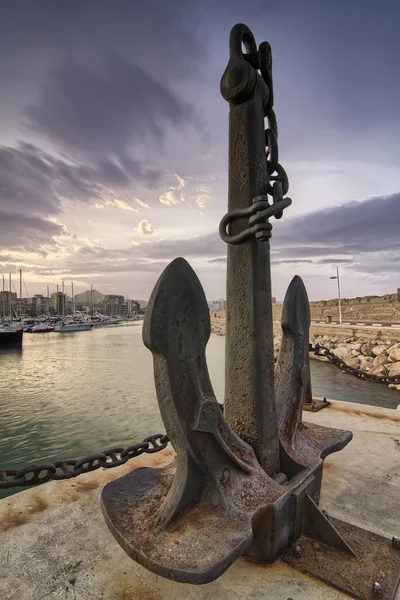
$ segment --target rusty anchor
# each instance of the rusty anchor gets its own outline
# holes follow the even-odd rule
[[[182,258],[177,258],[166,268],[155,287],[147,309],[143,332],[144,343],[153,353],[157,397],[168,435],[176,452],[176,465],[165,469],[141,468],[107,485],[103,491],[102,500],[107,522],[120,544],[133,559],[158,574],[181,582],[206,583],[221,575],[239,556],[246,555],[262,562],[272,562],[286,546],[290,539],[309,529],[308,523],[302,524],[300,504],[306,502],[313,508],[313,516],[320,511],[312,499],[318,496],[322,472],[322,457],[343,447],[351,438],[351,433],[302,424],[301,419],[302,404],[307,386],[308,339],[297,320],[298,316],[307,316],[308,307],[303,284],[298,277],[293,280],[285,300],[284,314],[288,314],[293,301],[303,300],[292,320],[284,321],[285,354],[291,361],[303,344],[307,351],[301,358],[293,378],[286,368],[284,356],[278,358],[277,370],[281,369],[279,435],[281,442],[281,471],[268,475],[261,466],[252,447],[238,436],[223,417],[212,388],[206,364],[205,349],[210,333],[209,309],[200,282],[189,264]],[[333,542],[342,547],[347,546],[325,517],[320,513]],[[276,535],[267,535],[275,529]]]
[[[220,235],[228,245],[227,292],[226,376],[224,414],[220,410],[208,373],[205,350],[210,334],[210,316],[205,294],[195,272],[183,258],[176,258],[162,273],[152,293],[143,324],[143,341],[153,354],[155,383],[160,412],[177,458],[168,468],[144,467],[106,485],[101,498],[103,513],[111,532],[130,557],[154,573],[179,582],[202,584],[215,580],[241,555],[259,563],[270,563],[283,554],[288,561],[307,571],[301,549],[304,540],[315,539],[340,554],[344,561],[356,561],[354,550],[336,525],[319,507],[324,457],[347,446],[353,433],[302,422],[303,405],[312,399],[309,360],[309,338],[310,316],[308,298],[302,279],[295,275],[286,293],[282,314],[282,343],[275,369],[274,360],[270,260],[271,216],[280,217],[289,204],[287,175],[278,161],[277,128],[273,102],[271,47],[265,41],[258,49],[250,29],[239,23],[230,32],[230,59],[221,81],[221,93],[230,105],[229,144],[229,191],[228,214],[221,220]],[[288,545],[301,550],[288,552]],[[264,118],[270,126],[264,131]]]

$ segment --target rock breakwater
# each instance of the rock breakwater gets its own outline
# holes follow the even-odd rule
[[[310,335],[310,341],[314,347],[316,343],[330,350],[336,357],[345,362],[348,366],[379,376],[387,376],[391,377],[400,375],[400,343],[392,340],[372,339],[365,339],[361,337],[343,337],[336,335]],[[400,385],[389,384],[389,387],[400,390]]]
[[[310,342],[314,348],[318,344],[327,348],[336,356],[352,368],[359,369],[378,376],[395,376],[400,375],[400,341],[390,339],[362,337],[362,333],[357,337],[345,335],[333,334],[320,335],[317,333],[310,336]],[[211,324],[212,332],[217,335],[225,335],[225,318],[211,318]],[[279,324],[274,324],[274,350],[279,351],[282,338],[282,332]],[[310,352],[310,358],[328,361],[322,356],[315,356],[314,352]],[[390,388],[400,390],[400,385],[389,384]]]

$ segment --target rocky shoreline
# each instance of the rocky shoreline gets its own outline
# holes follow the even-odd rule
[[[327,348],[336,356],[351,367],[365,371],[377,376],[395,376],[400,375],[400,342],[395,342],[392,340],[372,339],[368,339],[360,337],[348,337],[336,335],[310,335],[310,343],[314,346],[318,344]],[[219,335],[225,335],[225,322],[222,320],[212,320],[212,333]],[[275,352],[279,350],[281,344],[282,332],[275,332],[274,343]],[[321,356],[316,356],[311,351],[310,358],[326,361],[329,360]],[[396,384],[389,384],[390,388],[400,390],[400,385]]]
[[[394,341],[378,339],[372,340],[359,337],[345,338],[338,336],[332,336],[326,335],[322,336],[312,335],[310,341],[314,347],[316,343],[327,348],[338,358],[342,360],[350,367],[371,373],[372,375],[385,376],[391,377],[400,375],[400,343],[392,343]],[[389,388],[400,390],[400,385],[396,384],[389,384]]]

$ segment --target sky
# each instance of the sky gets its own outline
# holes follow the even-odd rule
[[[258,44],[267,39],[272,45],[275,107],[278,120],[280,160],[289,175],[291,204],[280,221],[272,220],[271,260],[274,296],[281,301],[294,274],[302,276],[311,300],[336,297],[336,282],[329,279],[339,266],[343,297],[394,293],[400,286],[400,80],[398,74],[400,5],[397,0],[337,0],[333,2],[317,0],[244,1],[228,0],[145,0],[87,0],[80,2],[45,0],[2,0],[0,10],[0,273],[12,273],[18,289],[17,274],[21,268],[28,295],[53,291],[63,281],[78,293],[92,287],[104,293],[121,293],[131,298],[147,300],[161,272],[174,257],[184,256],[197,272],[209,301],[225,298],[226,246],[218,236],[218,224],[227,210],[228,124],[229,106],[219,93],[220,79],[228,60],[229,31],[238,21],[247,24],[253,32]]]

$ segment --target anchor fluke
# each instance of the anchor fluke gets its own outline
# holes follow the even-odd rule
[[[250,547],[253,538],[252,521],[254,515],[261,507],[276,500],[282,492],[281,486],[268,477],[259,464],[252,448],[235,434],[226,423],[214,394],[207,369],[205,349],[210,333],[210,316],[204,293],[195,272],[184,259],[176,259],[166,268],[154,288],[146,314],[143,330],[144,343],[153,353],[157,397],[169,438],[176,452],[176,469],[141,468],[106,486],[102,494],[102,505],[106,520],[113,534],[131,557],[144,566],[161,575],[181,582],[206,583],[216,578]]]

